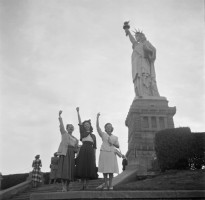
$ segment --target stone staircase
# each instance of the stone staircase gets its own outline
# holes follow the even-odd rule
[[[104,182],[102,178],[98,178],[98,179],[88,181],[88,184],[86,190],[90,191],[95,190],[96,190],[96,188]],[[69,190],[72,191],[76,191],[81,190],[82,186],[82,183],[78,181],[74,181],[76,182],[71,182],[69,186]]]
[[[160,199],[179,200],[187,200],[196,199],[200,200],[205,199],[205,190],[140,190],[133,190],[128,191],[122,190],[115,190],[115,186],[113,191],[107,191],[100,189],[95,189],[103,183],[103,179],[97,179],[88,182],[88,186],[87,190],[80,190],[82,187],[82,183],[78,181],[70,183],[69,192],[61,192],[61,184],[42,185],[37,188],[28,187],[30,184],[25,182],[24,184],[27,184],[27,188],[25,192],[21,192],[20,194],[14,196],[9,200],[53,200],[84,199],[91,199],[95,200],[99,199],[103,200],[114,199],[128,199],[132,200],[145,199],[151,199],[156,200]],[[9,198],[3,198],[0,194],[0,200],[5,200]],[[10,194],[13,193],[12,191],[10,191]],[[117,183],[117,178],[116,181]]]
[[[61,192],[61,184],[59,183],[55,183],[57,184],[43,185],[42,185],[37,188],[31,188],[26,190],[26,191],[14,196],[15,197],[10,198],[10,200],[29,200],[32,193],[48,193],[57,192]],[[97,179],[88,181],[88,185],[86,191],[91,191],[96,190],[97,187],[103,183],[103,179],[101,178]],[[69,191],[80,191],[82,187],[82,183],[79,181],[74,181],[76,182],[71,182],[69,186]]]

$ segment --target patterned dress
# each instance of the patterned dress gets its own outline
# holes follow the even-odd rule
[[[37,159],[33,161],[32,165],[33,169],[32,174],[32,181],[37,182],[42,182],[41,177],[41,169],[40,169],[42,166],[41,160],[39,159]]]

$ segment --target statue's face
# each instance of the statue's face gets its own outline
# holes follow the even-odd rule
[[[139,33],[135,34],[136,41],[138,42],[143,41],[144,35],[143,35]]]
[[[139,36],[141,35],[137,33],[136,35],[135,33],[135,38],[137,42],[140,41],[141,36]]]

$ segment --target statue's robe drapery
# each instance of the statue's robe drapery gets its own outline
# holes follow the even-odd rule
[[[159,95],[156,83],[156,77],[154,65],[154,62],[156,58],[156,50],[149,41],[145,40],[144,42],[140,42],[140,43],[135,42],[133,45],[132,62],[132,72],[133,84],[134,82],[136,96],[159,96]]]

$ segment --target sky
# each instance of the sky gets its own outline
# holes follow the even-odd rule
[[[96,132],[96,114],[100,112],[100,125],[102,130],[106,122],[112,122],[114,129],[113,134],[118,136],[122,153],[126,154],[128,146],[128,128],[124,125],[130,107],[135,96],[131,72],[131,60],[132,46],[122,27],[125,20],[130,22],[131,32],[138,28],[144,32],[147,38],[157,50],[157,57],[155,63],[155,67],[157,84],[160,95],[167,98],[170,107],[176,106],[176,113],[174,117],[175,127],[190,127],[192,132],[205,132],[205,126],[205,94],[204,45],[204,0],[198,0],[60,0],[17,0],[0,0],[0,7],[0,129],[0,171],[3,175],[30,172],[32,163],[36,154],[40,154],[43,166],[41,171],[46,172],[50,171],[49,167],[51,156],[57,151],[61,138],[59,128],[58,111],[63,110],[62,116],[65,124],[72,123],[75,128],[73,135],[79,139],[79,134],[76,107],[80,107],[81,120],[91,119],[92,124],[97,138],[97,159],[98,161],[101,139]],[[118,158],[119,168],[121,172],[121,159]]]

